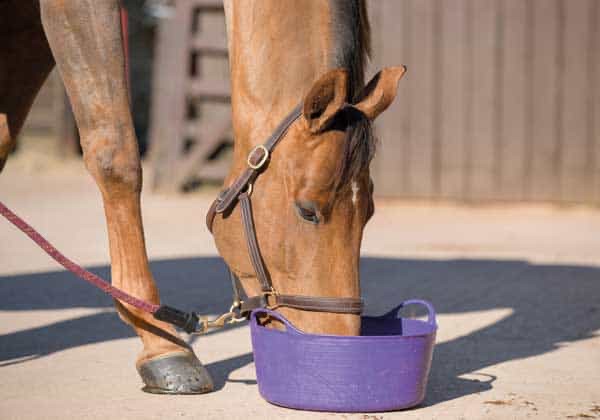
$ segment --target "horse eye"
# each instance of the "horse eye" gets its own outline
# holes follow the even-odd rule
[[[310,202],[296,202],[295,206],[297,214],[304,220],[313,224],[318,224],[320,220],[319,217],[318,211],[314,203]]]

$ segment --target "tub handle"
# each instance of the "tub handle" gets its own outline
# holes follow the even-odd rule
[[[424,306],[427,310],[428,314],[428,319],[427,321],[430,325],[437,326],[436,318],[436,314],[435,310],[430,302],[424,300],[418,299],[411,299],[405,301],[398,305],[388,312],[381,317],[388,318],[397,318],[399,310],[408,305],[415,304]]]
[[[264,308],[257,308],[251,312],[250,322],[255,323],[259,326],[257,316],[259,314],[265,314],[282,322],[286,327],[286,331],[298,335],[303,334],[302,332],[292,325],[290,321],[286,319],[283,315],[276,311],[270,309]]]

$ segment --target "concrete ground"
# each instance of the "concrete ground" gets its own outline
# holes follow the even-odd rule
[[[369,313],[379,313],[406,298],[419,297],[431,300],[439,311],[439,330],[426,401],[418,408],[395,413],[363,414],[310,413],[285,409],[268,404],[258,394],[247,326],[214,333],[194,340],[194,348],[215,379],[218,392],[200,396],[164,396],[144,394],[133,363],[142,344],[117,318],[109,298],[64,271],[4,220],[0,224],[0,419],[116,418],[121,419],[186,418],[209,419],[243,418],[272,419],[523,419],[600,418],[600,210],[579,207],[521,206],[493,206],[471,207],[378,201],[376,214],[366,231],[363,249],[362,280]],[[16,156],[0,177],[0,200],[22,216],[67,255],[102,275],[108,276],[108,251],[100,195],[79,161],[59,165],[48,163],[40,156]],[[202,221],[214,191],[175,197],[144,194],[143,204],[149,254],[164,302],[205,313],[216,313],[226,308],[229,297],[226,273]]]

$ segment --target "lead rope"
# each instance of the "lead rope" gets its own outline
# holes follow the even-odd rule
[[[22,219],[0,202],[0,212],[7,220],[24,233],[53,259],[69,271],[100,289],[114,298],[131,305],[145,312],[153,314],[159,309],[159,305],[154,304],[139,299],[113,286],[95,274],[85,269],[68,258],[47,241],[42,235]]]
[[[85,269],[68,258],[59,251],[36,230],[2,203],[0,201],[0,214],[16,227],[24,233],[53,259],[69,271],[84,280],[101,290],[115,299],[128,304],[140,310],[153,315],[155,319],[170,323],[181,328],[188,333],[204,333],[210,328],[216,328],[245,319],[241,319],[233,306],[230,311],[214,320],[210,320],[205,317],[200,317],[194,312],[187,312],[165,305],[159,305],[139,299],[118,288],[113,286],[108,282],[97,275]]]

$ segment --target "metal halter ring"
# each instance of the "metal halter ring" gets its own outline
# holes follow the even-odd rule
[[[269,297],[272,297],[276,299],[279,294],[271,285],[271,289],[262,293],[263,299],[264,299],[264,303],[268,309],[275,309],[277,306],[277,302],[272,305],[269,304]]]
[[[249,167],[255,170],[259,169],[265,164],[269,157],[269,152],[267,148],[263,145],[261,144],[253,148],[249,154],[247,159],[247,163]],[[263,155],[259,162],[256,164],[252,163],[251,159],[254,154],[257,150],[261,150],[263,151]]]

